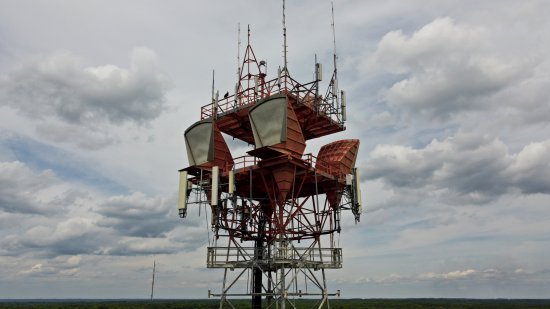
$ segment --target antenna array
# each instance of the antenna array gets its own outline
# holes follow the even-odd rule
[[[261,309],[264,298],[268,308],[284,308],[288,304],[294,307],[292,299],[304,296],[320,296],[316,309],[328,305],[328,296],[337,296],[341,292],[329,293],[325,273],[326,269],[338,269],[342,267],[342,250],[335,239],[341,230],[341,212],[350,210],[358,223],[361,213],[361,195],[359,174],[355,164],[360,140],[354,139],[339,140],[323,145],[316,156],[304,152],[308,140],[345,130],[345,93],[337,91],[337,61],[334,16],[332,7],[333,60],[334,72],[325,96],[319,93],[319,84],[322,80],[322,68],[315,55],[315,72],[313,82],[301,83],[293,79],[288,72],[286,17],[286,4],[283,0],[283,69],[279,68],[276,79],[267,80],[267,62],[257,60],[250,44],[250,26],[248,27],[247,44],[241,64],[240,49],[240,23],[238,27],[238,81],[233,95],[225,94],[221,99],[214,86],[214,70],[212,80],[212,102],[201,108],[201,119],[189,127],[184,133],[189,167],[180,170],[180,194],[178,205],[180,217],[185,217],[188,204],[211,209],[208,225],[214,233],[207,249],[207,267],[224,269],[223,286],[219,293],[209,292],[209,296],[221,297],[220,308],[227,304],[232,307],[230,297],[251,296],[253,309]],[[254,147],[245,156],[233,157],[222,133],[245,142]],[[245,292],[233,292],[241,287]]]

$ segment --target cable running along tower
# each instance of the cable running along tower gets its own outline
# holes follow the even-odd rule
[[[223,270],[223,282],[219,292],[209,292],[209,297],[220,297],[220,308],[232,307],[231,298],[251,297],[252,308],[295,308],[293,300],[299,297],[317,297],[316,308],[328,307],[328,296],[339,296],[340,291],[328,291],[325,269],[338,269],[342,267],[342,251],[335,238],[341,230],[341,216],[343,211],[351,211],[357,223],[361,217],[361,196],[359,175],[355,165],[359,144],[357,139],[337,140],[322,146],[317,154],[305,153],[306,141],[344,131],[346,116],[346,95],[338,87],[333,14],[332,23],[334,46],[334,70],[325,94],[320,94],[319,86],[322,79],[322,64],[315,62],[313,82],[301,83],[290,76],[287,64],[286,28],[283,2],[284,67],[278,69],[277,76],[268,80],[266,74],[266,62],[257,60],[250,43],[250,26],[248,30],[247,44],[239,70],[234,93],[220,98],[218,92],[213,93],[212,101],[202,107],[200,120],[190,126],[184,134],[189,166],[180,170],[179,199],[179,217],[186,217],[188,207],[208,208],[211,220],[207,223],[213,232],[207,251],[206,266]],[[244,156],[233,158],[222,133],[245,142],[254,147]],[[237,60],[241,62],[239,50]]]

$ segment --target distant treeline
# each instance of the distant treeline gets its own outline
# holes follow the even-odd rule
[[[433,308],[449,309],[458,308],[492,308],[496,309],[519,308],[550,308],[550,299],[544,300],[522,299],[492,299],[488,300],[474,299],[332,299],[330,303],[330,309],[357,309],[366,308],[373,309],[412,308],[416,309]],[[156,300],[152,301],[138,300],[0,300],[0,308],[15,308],[60,309],[75,308],[98,309],[127,309],[134,308],[141,309],[157,308],[192,309],[219,309],[219,300],[208,300]],[[296,308],[301,309],[316,307],[317,300],[306,299],[292,300]],[[244,299],[229,300],[236,309],[251,309],[250,300]],[[223,308],[231,308],[228,304]],[[288,304],[286,308],[292,308]]]

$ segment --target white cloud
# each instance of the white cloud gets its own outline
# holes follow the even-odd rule
[[[529,193],[550,193],[550,169],[550,140],[542,142],[533,142],[524,147],[516,156],[515,154],[513,161],[504,172],[503,176],[509,178],[522,192]]]
[[[41,263],[39,263],[34,265],[29,269],[22,271],[21,274],[31,275],[35,275],[37,274],[42,275],[55,274],[56,272],[54,268],[52,267],[46,267]]]
[[[435,279],[449,279],[451,280],[456,279],[460,279],[469,278],[473,276],[477,273],[479,273],[474,269],[467,269],[467,270],[460,271],[462,270],[453,271],[446,273],[436,273],[432,272],[420,274],[418,277],[420,279],[432,280]]]
[[[125,123],[145,124],[158,117],[165,109],[165,94],[171,84],[170,78],[159,70],[156,54],[148,48],[135,48],[130,55],[130,65],[128,69],[112,65],[107,65],[92,67],[86,66],[82,60],[70,52],[60,51],[24,63],[1,77],[0,82],[0,94],[4,95],[3,104],[15,109],[25,116],[39,121],[38,132],[44,137],[57,142],[73,143],[86,149],[96,149],[113,142],[114,138],[108,133],[108,129],[100,126],[112,125],[119,126]]]
[[[178,239],[180,234],[171,233],[181,222],[176,213],[174,196],[169,199],[159,196],[153,197],[137,192],[127,195],[110,196],[95,192],[96,189],[80,185],[76,186],[59,178],[50,170],[35,172],[21,161],[0,162],[0,220],[9,220],[19,214],[30,214],[34,216],[17,217],[19,224],[3,224],[1,230],[6,234],[1,241],[2,254],[12,255],[29,254],[36,256],[56,256],[86,254],[99,255],[109,254],[126,255],[173,253],[185,249],[194,248],[202,242],[202,237],[195,233],[191,233],[184,239]],[[76,267],[80,262],[80,256],[73,256],[66,262]],[[36,269],[30,269],[27,273],[36,272],[45,273],[45,268],[36,265]],[[197,222],[190,220],[192,226],[196,229]],[[25,231],[16,231],[16,227],[24,227]]]
[[[109,234],[97,227],[93,219],[78,217],[72,217],[62,220],[52,226],[50,221],[48,225],[40,225],[29,228],[23,235],[11,235],[9,245],[14,252],[28,253],[32,252],[36,255],[43,255],[52,256],[82,254],[93,254],[98,252],[99,247],[102,243],[111,241]]]
[[[257,56],[268,61],[270,78],[280,63],[280,19],[271,17],[281,6],[244,2],[194,5],[191,15],[187,3],[159,6],[132,2],[133,14],[123,14],[129,5],[32,3],[37,9],[31,12],[15,2],[0,11],[0,35],[0,86],[0,131],[15,132],[15,139],[0,142],[0,158],[12,169],[12,174],[0,174],[0,202],[0,232],[0,297],[51,297],[54,290],[57,297],[143,297],[143,282],[150,282],[153,258],[162,261],[158,279],[161,297],[192,297],[220,287],[219,271],[207,270],[204,262],[209,226],[194,207],[183,222],[174,213],[178,169],[186,165],[182,131],[199,118],[199,106],[209,102],[211,70],[216,69],[216,86],[222,93],[233,88],[235,67],[236,24],[241,21],[241,40],[246,37],[239,10],[261,11],[250,16],[251,40]],[[365,169],[363,186],[364,215],[356,226],[346,212],[340,242],[344,252],[344,268],[327,275],[329,290],[342,289],[344,297],[545,297],[549,287],[548,236],[548,125],[550,117],[550,88],[547,1],[511,1],[495,2],[433,1],[429,3],[387,1],[382,4],[353,0],[335,4],[340,87],[349,90],[347,131],[307,143],[310,149],[339,138],[362,138],[358,161]],[[311,80],[311,61],[315,53],[329,71],[331,66],[330,5],[309,0],[287,6],[290,70],[299,82]],[[140,44],[153,47],[158,58],[148,50],[136,51],[127,63],[127,51]],[[168,73],[177,89],[167,93]],[[41,144],[24,142],[19,136],[28,136]],[[101,24],[94,16],[91,12],[102,12]]]
[[[69,257],[66,261],[68,265],[75,266],[79,265],[82,260],[82,257],[77,255],[76,255]]]
[[[372,180],[380,178],[387,184],[393,187],[439,190],[449,190],[447,192],[474,202],[484,203],[511,190],[517,190],[523,193],[550,193],[550,185],[546,176],[549,170],[550,154],[550,141],[536,142],[527,145],[518,154],[511,154],[507,146],[500,139],[479,134],[459,132],[457,135],[440,140],[435,139],[423,148],[417,149],[411,147],[398,145],[378,145],[369,155],[369,159],[364,172],[367,178]]]
[[[0,210],[13,213],[47,214],[60,211],[68,205],[52,205],[52,202],[58,201],[69,193],[65,191],[57,185],[60,183],[53,171],[47,170],[37,173],[34,172],[23,163],[19,161],[14,161],[10,162],[0,162]]]
[[[384,111],[379,113],[375,114],[369,119],[368,123],[373,127],[378,127],[382,128],[391,126],[396,124],[396,120],[394,116],[390,113],[388,111]]]
[[[429,120],[445,120],[455,116],[460,112],[476,110],[485,110],[491,108],[488,101],[490,97],[509,87],[513,86],[532,75],[537,64],[531,60],[529,55],[520,58],[514,53],[505,52],[504,46],[492,40],[492,29],[459,23],[448,17],[435,19],[409,36],[398,30],[387,33],[378,44],[376,51],[368,59],[364,68],[365,72],[376,71],[383,71],[403,77],[383,92],[383,98],[389,105],[407,112],[411,117],[422,116]]]
[[[58,258],[46,260],[39,263],[33,265],[28,268],[24,269],[17,274],[23,276],[31,276],[35,277],[39,276],[46,277],[53,277],[58,279],[61,277],[74,277],[78,275],[80,270],[78,266],[79,266],[81,260],[81,256],[71,256],[66,260]]]

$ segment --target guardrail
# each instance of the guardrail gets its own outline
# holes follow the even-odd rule
[[[295,96],[300,103],[307,106],[337,123],[343,124],[339,107],[328,101],[326,97],[317,96],[315,89],[316,81],[305,84],[302,84],[287,75],[280,78],[273,79],[254,87],[250,87],[237,93],[218,100],[217,109],[214,102],[212,102],[201,107],[201,120],[211,118],[213,115],[220,116],[239,109],[253,105],[260,99],[276,93],[288,93]]]
[[[339,169],[335,168],[327,162],[323,160],[319,159],[311,153],[307,153],[302,156],[302,160],[311,167],[337,177],[339,179],[345,178],[345,175],[341,173]],[[259,163],[262,160],[254,156],[244,155],[233,159],[233,168],[236,170],[251,168]]]
[[[260,249],[252,247],[207,247],[207,268],[244,268],[251,267],[252,262],[262,266],[262,264],[274,267],[286,265],[285,268],[291,265],[294,267],[301,265],[312,268],[342,268],[342,252],[341,248],[326,248],[280,247],[269,253],[266,248]]]

